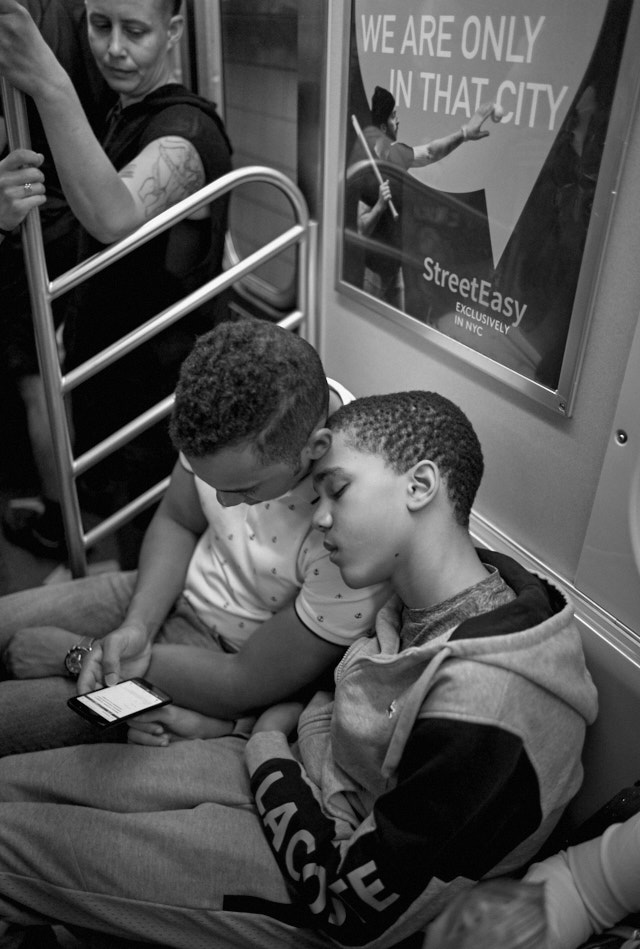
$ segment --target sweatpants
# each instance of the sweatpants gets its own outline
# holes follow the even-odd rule
[[[163,748],[132,745],[85,745],[9,756],[0,761],[0,920],[27,926],[53,921],[118,936],[185,949],[231,949],[243,947],[313,949],[330,946],[330,941],[309,929],[293,903],[266,840],[254,806],[244,762],[244,739],[232,736],[220,739],[177,742]]]

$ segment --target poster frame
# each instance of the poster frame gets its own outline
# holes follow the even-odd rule
[[[338,158],[339,166],[336,235],[335,289],[346,297],[366,306],[368,310],[421,337],[436,349],[445,350],[467,364],[516,390],[555,413],[568,418],[573,415],[580,372],[586,352],[589,330],[594,314],[596,293],[604,259],[632,124],[640,102],[640,60],[634,52],[640,45],[640,4],[632,3],[602,154],[561,364],[557,387],[551,388],[526,376],[410,315],[378,299],[343,277],[346,250],[345,227],[347,140],[351,55],[351,25],[355,0],[346,0],[344,16],[346,28],[343,32],[342,69]]]

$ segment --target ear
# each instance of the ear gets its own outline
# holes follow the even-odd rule
[[[168,27],[169,48],[175,46],[179,41],[182,35],[184,26],[184,19],[182,15],[176,15],[171,17]]]
[[[407,473],[407,508],[412,511],[417,511],[427,506],[437,495],[440,485],[440,477],[439,470],[436,464],[429,460],[421,460],[412,467]]]
[[[314,429],[302,451],[302,458],[303,462],[313,462],[324,456],[331,446],[332,436],[331,430],[326,427]]]

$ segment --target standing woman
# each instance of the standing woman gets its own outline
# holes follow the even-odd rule
[[[40,35],[31,17],[16,0],[0,0],[0,73],[36,101],[65,195],[82,228],[79,260],[132,233],[139,226],[231,169],[231,147],[214,105],[174,81],[172,55],[184,29],[179,0],[87,0],[88,39],[99,70],[118,98],[100,138],[93,133],[70,79]],[[73,292],[65,316],[66,372],[220,272],[226,230],[228,201],[225,197],[156,237]],[[72,403],[77,455],[171,392],[180,366],[196,335],[212,325],[215,315],[212,305],[198,310],[73,391]],[[171,470],[174,456],[163,426],[147,432],[92,471],[89,493],[104,511],[119,506]],[[57,539],[64,557],[64,541],[60,530]],[[33,522],[27,527],[32,535],[41,525]]]

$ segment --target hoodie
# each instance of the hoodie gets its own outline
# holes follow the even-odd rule
[[[483,878],[516,872],[534,856],[583,781],[580,757],[587,725],[596,718],[597,700],[571,607],[561,592],[505,556],[483,551],[480,558],[495,567],[516,596],[508,604],[463,621],[450,633],[401,650],[400,642],[402,604],[394,597],[379,614],[373,635],[355,642],[338,665],[334,700],[323,705],[313,702],[300,719],[297,746],[289,747],[282,733],[257,733],[247,744],[247,759],[256,803],[269,842],[285,878],[308,913],[307,926],[322,930],[338,945],[384,949],[423,927],[456,893]]]

